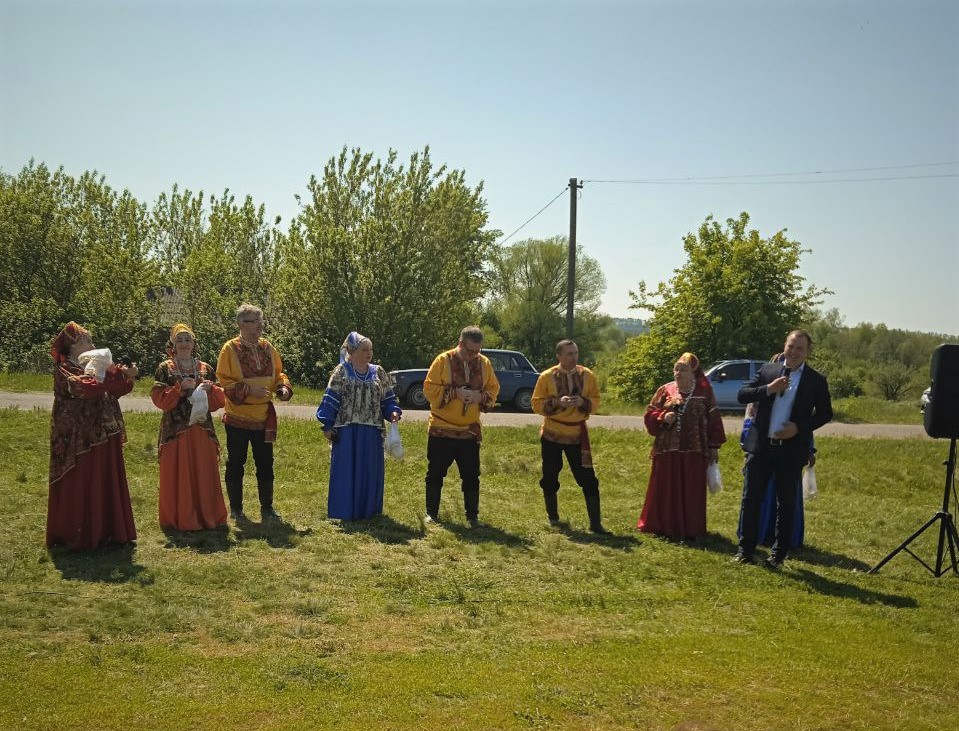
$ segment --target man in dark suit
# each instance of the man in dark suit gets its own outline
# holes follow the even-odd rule
[[[785,338],[784,361],[764,365],[748,385],[739,390],[738,401],[742,404],[758,402],[757,413],[743,447],[749,454],[746,469],[746,480],[742,508],[742,536],[734,561],[741,563],[753,563],[758,537],[761,504],[770,479],[774,476],[777,499],[775,541],[765,566],[778,571],[786,557],[786,546],[793,521],[796,498],[796,485],[808,456],[813,431],[832,420],[831,399],[826,378],[805,362],[813,346],[811,336],[805,330],[794,330]]]

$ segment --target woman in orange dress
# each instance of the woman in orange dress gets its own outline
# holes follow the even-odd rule
[[[46,546],[64,545],[73,550],[88,550],[107,543],[122,544],[135,542],[136,534],[122,448],[126,440],[125,426],[117,399],[131,391],[137,374],[136,366],[109,365],[101,381],[92,375],[87,375],[78,361],[79,355],[95,348],[89,332],[71,320],[51,343],[51,354],[56,364],[54,372],[54,400],[51,419],[49,487]]]
[[[226,524],[227,516],[219,470],[219,445],[211,414],[224,406],[224,394],[210,365],[196,358],[196,342],[194,333],[187,325],[180,323],[172,327],[167,352],[169,357],[157,367],[151,397],[154,404],[164,412],[160,426],[158,446],[160,479],[159,494],[159,521],[162,528],[190,531],[214,528]],[[190,398],[195,389],[203,389],[207,395],[209,410],[204,419],[190,425],[192,405]]]

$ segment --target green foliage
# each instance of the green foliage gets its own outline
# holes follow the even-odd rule
[[[338,156],[330,159],[320,177],[311,177],[301,211],[280,249],[280,269],[270,311],[276,322],[276,337],[295,377],[314,384],[325,381],[344,337],[354,329],[373,339],[378,361],[392,368],[422,365],[440,350],[451,346],[475,312],[473,304],[485,291],[483,271],[497,232],[485,230],[488,216],[481,186],[469,188],[463,171],[432,167],[428,148],[411,155],[408,165],[397,164],[397,153],[391,150],[385,160],[373,159],[372,154],[344,148]]]
[[[65,322],[73,319],[92,328],[98,345],[111,347],[116,353],[142,354],[150,349],[157,326],[156,313],[146,296],[158,279],[157,269],[149,259],[150,233],[148,210],[127,191],[118,194],[95,172],[87,172],[77,179],[32,161],[15,176],[0,174],[0,314],[6,325],[0,337],[0,368],[49,369],[48,343]]]
[[[491,258],[489,294],[484,307],[483,322],[495,330],[504,346],[523,351],[539,368],[555,363],[555,344],[566,336],[566,320],[568,277],[568,239],[563,235],[541,240],[528,239],[494,251]],[[583,253],[581,246],[577,252],[574,310],[575,334],[583,362],[593,361],[596,352],[613,336],[612,318],[599,313],[600,299],[606,288],[606,281],[598,261]]]
[[[744,212],[736,219],[727,219],[725,227],[708,216],[697,232],[683,238],[687,261],[668,282],[662,282],[651,292],[642,280],[636,292],[631,292],[632,307],[651,310],[650,332],[632,340],[610,376],[610,383],[624,400],[646,400],[671,374],[672,364],[683,351],[694,351],[704,364],[726,358],[765,357],[781,349],[786,333],[811,319],[812,309],[827,290],[804,286],[804,278],[797,273],[801,256],[805,251],[798,242],[788,239],[784,229],[765,239],[755,230],[748,230],[749,216]]]

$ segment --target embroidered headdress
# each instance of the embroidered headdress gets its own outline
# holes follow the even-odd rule
[[[54,338],[51,343],[51,356],[54,361],[59,364],[67,359],[71,346],[82,336],[89,332],[74,321],[70,321]]]
[[[340,350],[340,363],[345,364],[348,358],[353,352],[367,343],[372,346],[372,341],[368,338],[355,331],[351,331],[346,338],[343,343]]]

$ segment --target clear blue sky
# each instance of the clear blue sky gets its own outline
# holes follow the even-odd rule
[[[569,179],[649,179],[799,172],[959,162],[959,3],[953,1],[663,2],[456,2],[70,2],[0,2],[0,168],[13,174],[32,157],[75,174],[96,168],[114,185],[149,201],[172,186],[249,194],[288,221],[309,177],[345,144],[384,155],[392,146],[404,157],[428,144],[434,161],[465,170],[472,184],[483,180],[493,226],[508,234],[563,189]],[[825,304],[839,309],[849,325],[865,321],[918,330],[959,334],[959,177],[784,185],[781,176],[761,185],[584,185],[579,206],[579,243],[600,262],[609,282],[603,308],[614,316],[634,316],[627,293],[641,278],[654,286],[684,262],[681,240],[710,214],[721,220],[747,210],[763,236],[783,228],[810,249],[801,268],[810,283],[836,291]],[[563,197],[513,239],[565,234],[568,227],[568,199]],[[810,179],[959,174],[959,164],[800,178]]]

